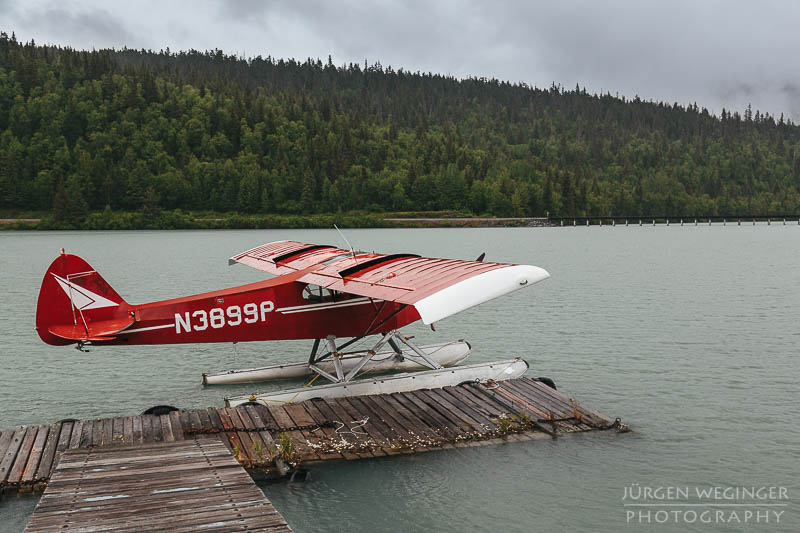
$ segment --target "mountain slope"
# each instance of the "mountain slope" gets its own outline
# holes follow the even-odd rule
[[[800,128],[788,121],[752,111],[714,116],[704,109],[599,95],[554,86],[546,90],[494,80],[453,78],[366,65],[336,66],[316,60],[302,62],[228,56],[220,52],[81,51],[19,42],[0,34],[0,208],[51,209],[79,224],[86,212],[110,206],[114,210],[167,209],[234,211],[245,213],[325,213],[343,211],[455,210],[501,216],[771,214],[800,212]]]

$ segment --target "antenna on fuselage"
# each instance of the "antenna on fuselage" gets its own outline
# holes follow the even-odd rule
[[[354,260],[355,261],[357,265],[358,263],[356,258],[356,254],[352,245],[351,244],[341,231],[336,224],[333,224],[334,227],[339,234],[346,243],[350,249]]]

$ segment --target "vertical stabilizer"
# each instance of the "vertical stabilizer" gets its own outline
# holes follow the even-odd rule
[[[61,345],[113,338],[113,334],[127,327],[132,323],[131,308],[119,295],[86,261],[75,255],[65,253],[62,248],[62,253],[55,259],[48,269],[42,282],[37,305],[36,320],[36,329],[41,339],[48,344]]]

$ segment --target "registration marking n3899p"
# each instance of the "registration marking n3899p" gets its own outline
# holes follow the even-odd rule
[[[238,326],[242,324],[251,324],[267,321],[267,314],[274,310],[274,303],[270,301],[263,301],[258,304],[254,303],[248,303],[243,306],[233,305],[225,307],[215,307],[208,310],[201,309],[191,312],[175,313],[175,326],[177,334],[193,331],[202,331],[210,328],[217,329],[227,326]]]

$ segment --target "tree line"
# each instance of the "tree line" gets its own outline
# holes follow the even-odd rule
[[[445,75],[397,70],[377,64],[335,66],[332,61],[237,57],[219,51],[80,50],[18,42],[13,34],[0,33],[0,208],[47,211],[63,222],[80,227],[92,212],[124,211],[148,214],[174,210],[299,215],[362,211],[371,213],[450,210],[467,214],[505,216],[586,216],[774,214],[800,212],[800,128],[790,120],[757,111],[709,113],[708,109],[600,94],[553,85],[547,89],[483,78],[458,79]]]

